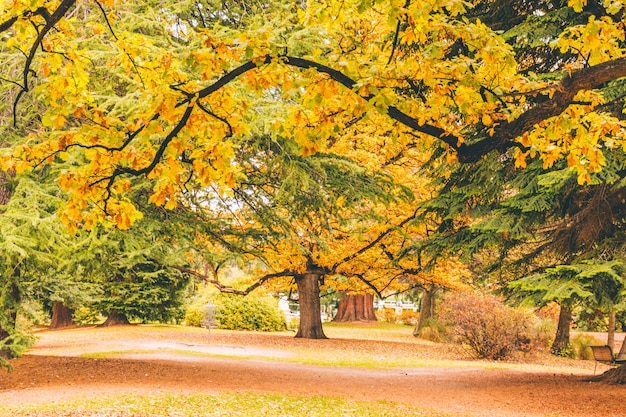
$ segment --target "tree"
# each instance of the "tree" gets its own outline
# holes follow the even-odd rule
[[[281,137],[273,139],[261,136],[242,143],[236,155],[246,181],[233,188],[232,195],[215,196],[215,191],[205,191],[187,197],[192,198],[185,206],[190,208],[190,213],[206,220],[198,223],[198,232],[217,237],[224,248],[237,254],[255,268],[255,278],[247,289],[225,288],[217,281],[222,290],[245,294],[272,280],[286,278],[295,284],[300,305],[300,328],[295,337],[324,338],[320,314],[320,285],[333,286],[334,276],[347,281],[352,277],[349,287],[354,289],[357,282],[361,282],[361,287],[376,288],[376,284],[365,275],[374,262],[383,263],[390,263],[379,244],[390,234],[412,220],[414,216],[402,219],[403,212],[385,213],[388,203],[411,199],[410,190],[393,183],[388,176],[368,170],[345,157],[321,153],[305,158],[293,151],[294,143]],[[206,219],[231,219],[228,223],[217,223]],[[390,276],[387,281],[395,279],[398,273]]]
[[[430,320],[434,319],[436,315],[436,295],[439,288],[436,284],[431,284],[429,285],[424,285],[421,299],[419,320],[413,332],[413,336],[419,337],[422,333],[422,331],[428,322]]]
[[[554,353],[560,354],[569,348],[569,340],[573,306],[577,303],[584,302],[594,295],[578,276],[579,270],[569,266],[559,266],[548,269],[544,272],[528,276],[510,283],[509,287],[515,290],[514,294],[518,297],[524,297],[534,305],[543,306],[550,302],[558,302],[560,310],[556,334],[550,350]]]
[[[332,321],[336,322],[367,321],[377,321],[373,306],[374,299],[372,294],[364,293],[359,294],[346,294],[340,299],[338,310]]]

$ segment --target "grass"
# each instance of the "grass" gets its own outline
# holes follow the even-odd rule
[[[67,416],[98,417],[110,416],[121,417],[185,417],[248,416],[279,417],[295,416],[302,417],[393,417],[398,416],[433,417],[447,417],[451,415],[431,410],[425,410],[391,402],[362,402],[330,397],[307,397],[270,394],[236,393],[226,393],[217,395],[194,394],[190,395],[119,395],[84,401],[75,401],[20,407],[8,407],[0,406],[0,415],[19,417]]]
[[[106,329],[82,329],[72,336],[71,331],[63,333],[65,349],[85,339],[119,339],[123,341],[139,341],[144,340],[169,342],[178,341],[201,347],[184,349],[164,345],[159,347],[145,348],[134,346],[122,350],[117,344],[109,351],[104,343],[98,346],[99,350],[80,354],[84,358],[105,358],[135,355],[165,354],[202,357],[215,357],[233,359],[256,359],[293,362],[312,365],[366,368],[371,369],[404,368],[449,368],[514,369],[539,372],[583,373],[593,369],[591,362],[567,360],[546,355],[515,362],[474,361],[468,358],[458,349],[445,344],[439,344],[414,338],[410,326],[385,323],[355,325],[326,323],[324,329],[330,340],[311,340],[293,339],[293,333],[266,333],[211,330],[211,343],[207,345],[206,330],[181,326],[161,325],[147,325]],[[229,354],[199,351],[206,346],[245,346],[250,348],[250,354]],[[254,348],[266,349],[290,355],[286,357],[274,357],[254,354]],[[49,343],[49,332],[44,339],[58,354],[64,349],[61,344]],[[51,353],[48,349],[41,354]]]
[[[166,325],[145,325],[108,328],[80,328],[67,330],[39,332],[40,340],[30,353],[46,355],[80,354],[92,358],[104,358],[125,355],[139,355],[164,354],[286,361],[317,365],[371,368],[467,367],[489,369],[521,369],[530,371],[571,373],[594,368],[589,362],[553,358],[547,363],[530,358],[526,363],[471,361],[448,345],[424,341],[412,337],[412,328],[407,326],[379,323],[357,325],[325,324],[324,331],[332,340],[310,340],[294,339],[291,332],[275,333],[242,332],[211,330],[211,342],[208,346],[229,346],[250,348],[251,353],[256,348],[290,353],[289,357],[275,358],[253,355],[221,355],[187,349],[173,349],[171,343],[181,343],[188,346],[207,347],[206,329]],[[250,416],[282,417],[291,416],[346,416],[397,416],[448,417],[452,414],[389,402],[363,402],[340,398],[291,396],[244,392],[211,394],[166,394],[158,393],[127,395],[113,395],[95,399],[66,401],[48,404],[36,403],[20,406],[0,406],[0,416],[33,417],[127,417]],[[147,342],[148,348],[142,348],[140,342]]]

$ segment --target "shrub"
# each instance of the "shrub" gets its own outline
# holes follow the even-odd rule
[[[528,310],[516,309],[505,305],[495,296],[472,293],[457,293],[446,296],[442,305],[441,318],[450,326],[453,339],[467,347],[476,357],[495,360],[506,359],[516,352],[529,352],[535,345],[533,326],[536,318]]]
[[[570,349],[569,356],[575,359],[589,360],[593,360],[593,355],[590,346],[595,345],[600,345],[604,343],[598,341],[594,336],[586,334],[576,334],[570,339],[570,343],[569,345]]]
[[[438,320],[434,318],[428,318],[425,322],[419,333],[419,338],[422,339],[434,342],[442,342],[446,340],[446,329],[444,325]]]
[[[206,304],[204,305],[194,304],[187,307],[185,314],[185,318],[184,318],[186,325],[190,326],[199,327],[206,324],[204,323],[205,317],[205,311],[207,308]]]
[[[244,297],[230,294],[213,295],[210,300],[216,306],[215,317],[215,323],[220,329],[240,330],[281,331],[286,329],[286,323],[284,315],[278,308],[277,301],[270,297],[262,297],[250,295]],[[205,326],[208,300],[198,300],[193,304],[188,306],[185,315],[186,324],[192,326]]]
[[[379,321],[391,323],[396,323],[398,320],[398,316],[395,311],[394,309],[388,308],[384,308],[381,310],[376,310],[375,313],[376,316]]]
[[[93,324],[97,323],[102,322],[103,318],[99,311],[85,306],[82,306],[74,310],[73,319],[74,323],[78,325],[82,325]]]
[[[403,310],[399,318],[399,320],[402,324],[415,326],[418,322],[419,318],[419,312],[415,312],[411,310]]]
[[[227,294],[221,294],[216,301],[217,306],[216,317],[216,321],[220,329],[241,330],[281,331],[286,329],[286,322],[283,313],[278,309],[278,305],[276,300],[270,297],[245,297]]]

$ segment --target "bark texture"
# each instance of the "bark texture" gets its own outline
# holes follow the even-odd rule
[[[622,365],[618,367],[611,369],[604,373],[600,375],[590,378],[590,381],[597,382],[601,382],[611,384],[626,384],[626,365]]]
[[[74,324],[73,319],[74,310],[68,307],[62,302],[55,302],[53,306],[52,314],[52,318],[49,328],[55,329],[72,326]]]
[[[421,335],[422,330],[426,324],[428,320],[435,317],[436,307],[436,295],[438,288],[434,284],[429,286],[425,287],[422,293],[422,297],[420,309],[420,313],[418,323],[415,328],[413,332],[413,336],[418,337]]]
[[[299,329],[295,337],[297,338],[316,339],[326,339],[322,326],[321,313],[319,283],[321,275],[317,273],[306,273],[296,277],[296,282],[298,291],[300,310],[300,322]]]
[[[98,327],[105,327],[117,325],[126,325],[130,324],[130,323],[127,317],[122,313],[115,311],[111,311],[108,316],[104,323],[103,323]]]
[[[337,313],[332,321],[337,322],[366,321],[377,321],[373,306],[373,294],[346,294],[340,301]]]
[[[568,303],[563,303],[560,310],[558,324],[555,339],[550,350],[554,353],[559,353],[568,347],[570,340],[570,325],[572,317],[572,306]]]
[[[612,309],[608,314],[608,318],[609,318],[608,322],[607,341],[607,345],[611,346],[612,351],[615,351],[615,341],[616,319],[616,312]]]

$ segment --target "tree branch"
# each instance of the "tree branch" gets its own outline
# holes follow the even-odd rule
[[[555,92],[552,98],[543,103],[539,104],[525,112],[518,118],[510,122],[501,123],[496,127],[492,136],[471,144],[463,144],[457,149],[459,161],[463,163],[474,162],[493,150],[499,149],[504,150],[515,146],[514,140],[535,127],[538,123],[560,114],[570,105],[578,92],[595,88],[607,82],[626,76],[626,58],[620,58],[590,67],[583,68],[568,75],[557,84]]]
[[[339,261],[334,264],[330,269],[330,271],[335,272],[338,266],[351,260],[362,254],[377,245],[379,242],[393,231],[404,226],[409,222],[413,220],[417,217],[417,209],[413,214],[405,219],[397,225],[390,226],[388,229],[382,232],[372,241],[355,252],[345,257]]]
[[[76,0],[63,0],[58,7],[46,21],[46,25],[42,28],[37,37],[31,46],[30,50],[25,63],[23,71],[23,91],[29,91],[28,82],[28,75],[30,72],[30,67],[35,56],[37,50],[42,43],[43,40],[47,34],[54,26],[58,22],[62,19],[71,7],[75,4]]]
[[[205,281],[213,285],[221,292],[245,296],[265,283],[273,279],[284,277],[295,276],[296,272],[287,270],[262,276],[254,283],[245,289],[243,290],[239,290],[227,285],[222,284],[217,278],[212,278],[205,274],[186,267],[173,265],[171,267],[182,272],[201,278]]]

